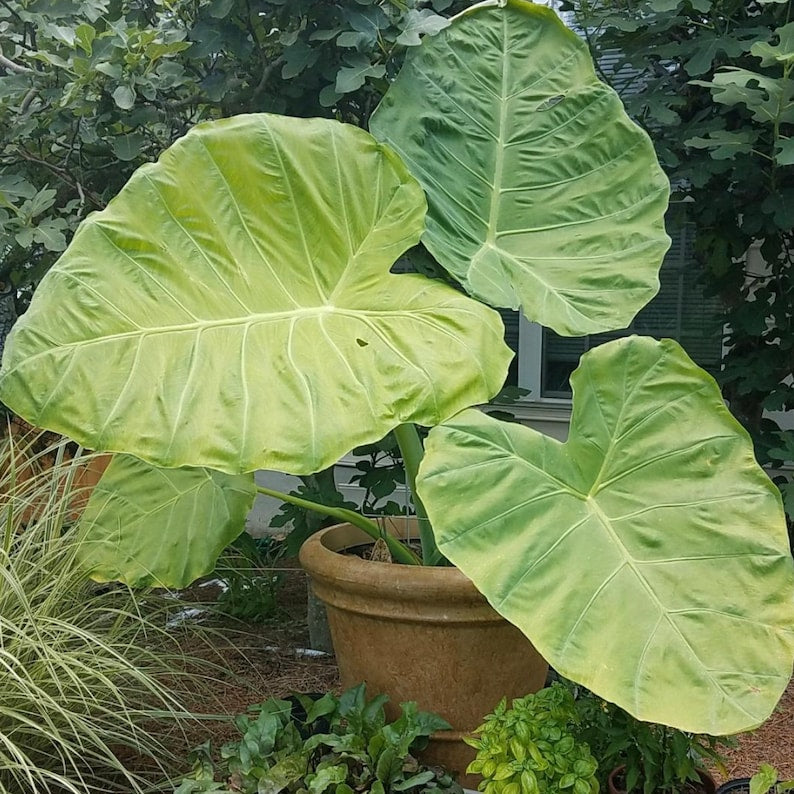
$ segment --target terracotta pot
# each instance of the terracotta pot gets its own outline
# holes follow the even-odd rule
[[[608,787],[611,794],[626,794],[625,789],[619,788],[616,782],[623,774],[625,770],[625,766],[621,765],[612,770],[608,779]],[[716,783],[709,773],[704,770],[697,770],[701,781],[701,787],[699,790],[704,794],[715,794],[716,788]],[[697,791],[698,787],[694,784],[691,785],[692,790]]]
[[[36,452],[34,445],[38,439],[44,439],[43,449],[59,440],[60,436],[33,427],[16,418],[13,423],[7,424],[7,431],[12,436],[14,447],[15,480],[23,490],[26,498],[34,498],[34,491],[38,486],[48,493],[53,484],[49,469],[55,464],[55,454]],[[84,509],[90,495],[112,459],[112,454],[84,452],[84,457],[77,461],[72,475],[70,507],[68,517],[74,521]],[[45,505],[36,503],[34,502],[22,512],[22,523],[28,523],[37,517]],[[4,492],[10,481],[9,468],[10,460],[3,458],[0,474],[0,492]],[[68,448],[64,453],[62,482],[58,483],[59,492],[64,487],[66,479],[66,466],[72,458]]]
[[[421,567],[368,561],[339,551],[371,542],[363,531],[344,523],[321,531],[305,542],[300,553],[301,563],[310,576],[316,594],[326,605],[342,686],[346,688],[365,680],[370,696],[383,692],[391,698],[386,713],[394,719],[402,702],[416,701],[421,709],[441,714],[453,727],[452,731],[436,733],[422,756],[426,762],[439,764],[456,773],[462,784],[473,789],[480,778],[464,774],[475,753],[462,739],[474,730],[503,697],[515,698],[544,687],[548,666],[522,633],[496,613],[460,570],[449,567]]]

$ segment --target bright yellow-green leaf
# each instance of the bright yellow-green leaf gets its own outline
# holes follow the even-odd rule
[[[128,455],[115,455],[90,497],[81,521],[82,541],[79,551],[80,562],[97,581],[122,581],[132,586],[149,586],[182,588],[212,570],[221,551],[244,530],[245,518],[257,493],[252,475],[230,475],[206,469],[159,469]]]
[[[754,460],[752,441],[726,408],[715,380],[698,368],[675,342],[630,336],[587,352],[572,378],[574,412],[566,444],[516,424],[501,423],[471,409],[431,431],[419,477],[419,493],[431,519],[441,551],[474,582],[497,610],[523,630],[554,668],[644,720],[711,734],[733,733],[755,727],[768,717],[790,679],[794,657],[794,569],[779,492]]]
[[[92,214],[79,229],[67,251],[43,279],[29,309],[7,340],[0,377],[0,399],[33,424],[61,432],[93,449],[127,452],[160,466],[206,466],[232,474],[266,467],[304,474],[329,466],[356,445],[379,439],[401,422],[433,425],[466,406],[488,399],[501,388],[510,358],[499,314],[435,280],[388,272],[398,256],[420,239],[426,204],[421,188],[393,153],[362,130],[333,121],[261,115],[236,117],[198,126],[165,152],[157,163],[142,167],[104,211]]]

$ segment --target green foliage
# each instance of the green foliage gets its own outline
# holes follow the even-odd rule
[[[406,506],[388,498],[399,487],[405,485],[405,473],[399,448],[391,433],[379,441],[355,448],[351,454],[356,457],[355,467],[357,472],[350,477],[350,483],[364,489],[359,504],[349,501],[338,491],[334,466],[311,475],[301,476],[301,485],[289,493],[300,498],[328,506],[357,510],[367,516],[383,515],[388,516],[400,515],[406,512]],[[286,541],[288,554],[296,555],[305,539],[321,528],[338,521],[290,503],[284,503],[271,521],[271,527],[290,527]]]
[[[575,706],[579,719],[576,735],[587,743],[599,761],[599,780],[605,787],[608,775],[619,766],[625,767],[622,777],[625,791],[646,794],[679,794],[689,790],[690,784],[699,782],[698,770],[709,766],[720,766],[723,760],[719,750],[720,746],[732,746],[732,740],[677,730],[663,725],[639,721],[618,706],[601,699],[581,687],[570,687],[576,696]]]
[[[173,695],[180,678],[178,661],[162,641],[163,604],[150,594],[135,596],[124,588],[97,588],[77,565],[78,529],[67,526],[81,495],[73,483],[86,458],[67,463],[62,443],[32,452],[29,444],[12,445],[6,439],[0,452],[0,513],[3,527],[0,554],[0,793],[55,792],[62,794],[101,794],[148,791],[152,782],[125,768],[118,751],[150,756],[158,766],[153,771],[158,778],[175,770],[175,761],[168,748],[165,736],[190,718]],[[39,465],[54,458],[55,464],[42,469]]]
[[[688,217],[696,227],[696,255],[705,267],[707,293],[719,295],[725,310],[714,321],[715,335],[727,324],[725,367],[719,377],[732,410],[752,434],[760,462],[775,465],[793,458],[781,456],[780,427],[763,412],[794,410],[794,388],[792,384],[794,332],[794,125],[794,26],[791,21],[791,3],[750,0],[689,0],[678,2],[639,0],[568,0],[562,7],[575,10],[596,58],[612,58],[620,52],[619,62],[602,75],[620,89],[630,113],[648,129],[679,197],[687,197]],[[786,494],[788,514],[794,516],[794,498]]]
[[[659,265],[671,242],[659,220],[668,205],[669,183],[658,165],[648,136],[629,120],[617,95],[597,79],[587,46],[548,9],[519,0],[510,0],[498,8],[480,8],[463,13],[449,28],[410,53],[400,73],[370,120],[372,134],[398,151],[427,194],[428,210],[423,245],[469,294],[492,306],[521,309],[527,318],[570,336],[625,327],[659,289]],[[462,69],[464,59],[481,49],[483,40],[490,42],[494,62]]]
[[[467,278],[478,294],[509,296],[514,279],[546,285],[539,309],[559,308],[565,328],[611,314],[603,300],[606,287],[625,317],[647,300],[663,248],[664,185],[646,137],[622,114],[613,94],[596,80],[581,45],[548,9],[520,0],[508,0],[472,8],[421,46],[405,79],[385,107],[401,121],[408,167],[389,146],[357,128],[330,120],[248,114],[198,125],[153,163],[141,167],[107,208],[87,219],[9,339],[0,384],[4,401],[28,419],[63,431],[93,448],[120,450],[169,470],[162,488],[146,493],[150,540],[135,556],[135,538],[119,543],[123,564],[136,574],[180,576],[183,559],[202,569],[232,533],[226,521],[194,527],[168,520],[188,491],[177,471],[206,481],[202,466],[253,482],[252,471],[263,467],[309,475],[392,430],[400,439],[411,483],[422,451],[409,423],[432,425],[443,465],[431,474],[433,509],[421,493],[437,535],[461,551],[463,572],[549,656],[567,660],[586,681],[599,668],[601,690],[646,716],[723,731],[744,729],[767,717],[791,671],[792,560],[783,547],[779,495],[753,463],[746,436],[726,414],[712,382],[672,346],[634,338],[589,355],[599,375],[584,387],[573,455],[550,439],[524,442],[515,426],[492,422],[484,433],[462,408],[488,400],[501,388],[509,358],[498,313],[435,279],[390,270],[433,222],[439,261],[472,257]],[[637,625],[622,675],[608,679],[592,659],[605,652],[603,626],[621,618],[626,627]],[[124,495],[141,489],[132,477],[115,480],[118,495],[102,541],[111,547],[125,528]],[[613,236],[640,257],[641,285],[613,266]],[[748,599],[705,610],[722,571],[736,572],[722,593],[734,592],[737,580]],[[689,594],[665,579],[670,562],[710,589]],[[379,526],[343,509],[318,507],[381,536]],[[440,556],[426,522],[420,521],[425,562]],[[531,240],[544,244],[538,272],[520,249]],[[215,507],[223,516],[237,515],[222,484]],[[519,86],[511,81],[511,45],[522,51]],[[552,531],[530,519],[547,498]],[[451,96],[466,107],[448,118],[436,109]],[[733,523],[752,506],[753,537]],[[414,163],[419,138],[439,156]],[[450,50],[466,68],[437,69]],[[622,659],[623,639],[613,635],[614,659]],[[385,112],[376,128],[391,140]],[[597,565],[584,537],[598,541]],[[477,237],[464,239],[468,213]],[[569,560],[556,553],[574,541]],[[685,484],[688,501],[674,501]],[[586,118],[581,137],[570,132]],[[435,490],[448,477],[456,487]],[[188,553],[173,538],[191,541]],[[664,664],[668,645],[676,663]]]
[[[97,581],[123,580],[131,586],[184,588],[199,577],[210,572],[217,557],[226,546],[241,534],[245,519],[253,504],[255,489],[251,476],[231,475],[205,468],[158,469],[131,455],[117,454],[113,458],[90,497],[82,517],[83,543],[79,553],[80,561]],[[196,554],[196,546],[213,548],[212,561],[203,553]],[[165,538],[161,532],[164,522],[174,528]],[[206,531],[207,524],[215,529],[214,536]]]
[[[212,575],[222,583],[222,589],[216,601],[218,611],[233,618],[250,623],[268,622],[278,615],[277,594],[284,575],[275,568],[287,552],[285,544],[270,536],[255,538],[243,531],[222,554]]]
[[[130,0],[76,0],[72,2],[24,1],[0,5],[0,280],[23,290],[22,299],[66,246],[78,223],[91,211],[103,208],[140,163],[151,160],[198,121],[245,112],[267,111],[299,116],[332,116],[362,126],[399,67],[404,51],[447,26],[447,16],[466,4],[449,0],[349,0],[323,4],[308,0],[264,0],[253,6],[245,0],[175,0],[165,3]]]
[[[794,780],[784,781],[779,779],[779,775],[776,769],[769,764],[763,763],[759,766],[759,770],[750,780],[750,794],[767,794],[771,789],[777,794],[783,794],[788,791],[794,790]]]
[[[175,794],[198,794],[202,792],[238,792],[250,794],[266,791],[300,794],[351,794],[355,791],[368,791],[377,794],[408,792],[412,794],[461,794],[461,789],[445,771],[421,766],[412,753],[425,747],[430,733],[450,727],[445,721],[430,713],[418,711],[415,703],[402,703],[399,718],[387,723],[383,705],[389,700],[381,694],[368,701],[364,683],[339,695],[294,695],[288,700],[272,699],[249,709],[250,714],[239,715],[234,722],[242,738],[228,743],[220,749],[221,763],[215,763],[210,741],[195,749],[191,755],[194,770],[177,788]]]
[[[486,794],[597,794],[600,788],[595,775],[598,765],[587,744],[578,738],[578,717],[572,693],[559,683],[513,701],[509,709],[505,698],[477,730],[474,737],[466,740],[477,749],[477,756],[467,769],[468,773],[483,775],[478,788]]]

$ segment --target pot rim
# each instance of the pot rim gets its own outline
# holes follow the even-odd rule
[[[299,555],[300,564],[314,580],[328,583],[342,581],[351,585],[357,584],[366,589],[388,589],[414,593],[418,599],[435,598],[452,596],[457,599],[465,598],[475,604],[488,603],[471,581],[457,568],[449,566],[442,567],[398,564],[364,559],[355,555],[342,553],[346,548],[372,542],[371,538],[360,529],[350,524],[339,524],[321,530],[309,537],[302,545]],[[390,531],[395,534],[393,526]]]

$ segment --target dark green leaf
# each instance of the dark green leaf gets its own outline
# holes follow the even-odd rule
[[[140,154],[141,148],[144,142],[144,136],[140,133],[133,133],[125,135],[119,136],[113,139],[113,148],[114,152],[119,159],[123,161],[127,161],[134,160]]]

